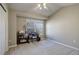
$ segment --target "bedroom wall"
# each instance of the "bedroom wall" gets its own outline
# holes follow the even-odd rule
[[[16,21],[17,25],[17,31],[25,30],[23,28],[23,27],[26,23],[26,18],[24,17],[17,17],[17,23]]]
[[[14,11],[9,10],[9,47],[12,46],[16,46],[16,12]]]
[[[71,6],[63,8],[55,14],[49,18],[47,22],[46,23],[46,34],[48,38],[55,40],[62,43],[70,45],[74,47],[79,48],[79,5],[74,5],[76,6]]]

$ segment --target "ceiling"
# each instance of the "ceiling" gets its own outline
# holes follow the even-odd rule
[[[40,10],[39,8],[35,8],[37,7],[37,3],[11,3],[9,4],[8,4],[10,9],[16,10],[17,11],[21,11],[31,13],[37,14],[47,17],[55,13],[55,12],[63,7],[70,6],[70,5],[74,5],[74,3],[47,3],[46,5],[48,9],[42,9]]]

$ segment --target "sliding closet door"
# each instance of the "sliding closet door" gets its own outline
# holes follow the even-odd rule
[[[1,50],[2,52],[2,48],[1,45],[2,47],[1,43],[2,39],[1,41],[2,37],[1,39],[1,5],[0,8],[0,54],[2,54]]]
[[[0,5],[0,54],[4,54],[5,50],[5,12]]]

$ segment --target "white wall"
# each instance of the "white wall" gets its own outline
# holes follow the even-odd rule
[[[17,31],[19,31],[24,30],[23,26],[24,27],[25,24],[26,26],[26,18],[24,17],[17,17],[17,21],[16,19],[17,23],[16,21],[17,25]]]
[[[15,11],[10,11],[9,9],[9,46],[16,45],[16,15]]]
[[[42,20],[44,19],[45,21],[47,18],[48,17],[44,17],[44,16],[32,13],[24,12],[19,11],[15,11],[18,16],[22,16],[27,17],[36,18]]]
[[[46,29],[47,37],[48,37],[52,39],[60,42],[66,44],[71,45],[71,46],[79,48],[79,4],[78,6],[74,5],[76,6],[70,6],[62,9],[54,15],[50,17],[52,18],[48,19],[47,23],[46,24]]]
[[[8,52],[8,14],[7,5],[6,4],[2,4],[6,10],[6,12],[3,10],[1,6],[0,7],[0,54],[4,54],[7,50]]]

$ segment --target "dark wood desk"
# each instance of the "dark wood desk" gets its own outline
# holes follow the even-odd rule
[[[40,38],[38,34],[34,35],[37,37],[33,38],[35,37],[31,34],[28,34],[28,36],[24,36],[26,35],[22,33],[17,33],[17,44],[30,43],[31,40],[33,43],[34,40],[39,41],[40,41]]]
[[[17,33],[17,44],[29,43],[29,41],[28,37],[25,37],[24,34],[21,33]]]

